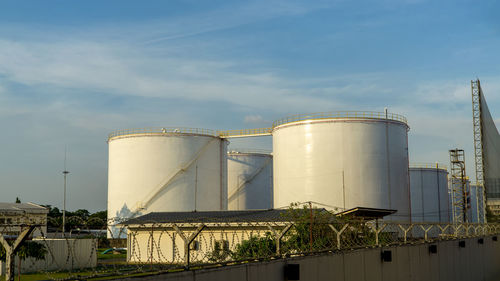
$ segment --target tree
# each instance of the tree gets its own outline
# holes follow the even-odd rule
[[[487,206],[486,209],[486,219],[488,223],[496,222],[500,222],[500,216],[494,214],[491,210],[490,206]]]
[[[299,204],[293,204],[283,216],[295,224],[286,235],[283,240],[283,252],[303,252],[323,250],[334,248],[336,245],[336,237],[334,232],[329,226],[329,224],[336,224],[343,222],[333,214],[325,209],[312,208],[305,205],[301,208],[297,208]]]
[[[250,239],[242,241],[240,244],[236,245],[235,250],[231,255],[232,259],[237,260],[242,260],[262,258],[268,258],[273,256],[276,252],[276,244],[274,238],[270,232],[266,232],[265,237],[251,236]]]
[[[45,245],[37,242],[29,241],[25,241],[19,248],[16,253],[19,258],[18,271],[19,277],[21,270],[21,262],[27,258],[34,258],[35,260],[39,260],[44,259],[47,252]],[[0,243],[0,260],[6,262],[6,253],[4,248]]]
[[[21,203],[21,201],[17,196],[16,199],[15,203]]]
[[[84,220],[87,220],[89,218],[90,214],[91,213],[87,210],[83,209],[78,209],[77,211],[73,212],[72,216],[77,216]]]
[[[19,257],[18,271],[19,279],[20,280],[21,268],[21,264],[27,257],[33,258],[36,260],[40,260],[44,259],[47,252],[47,250],[43,244],[35,242],[25,242],[20,248],[17,252],[17,256]]]

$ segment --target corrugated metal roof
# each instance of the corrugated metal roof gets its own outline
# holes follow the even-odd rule
[[[10,203],[0,202],[0,213],[25,213],[23,212],[30,213],[48,213],[48,209],[42,206],[32,203]]]
[[[120,223],[123,225],[158,223],[195,223],[226,222],[224,223],[233,222],[282,222],[289,221],[284,214],[288,212],[288,210],[281,209],[279,210],[273,209],[267,210],[253,210],[231,211],[204,211],[182,212],[154,212]]]

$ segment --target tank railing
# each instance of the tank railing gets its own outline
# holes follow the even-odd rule
[[[146,128],[142,128],[126,129],[120,130],[113,132],[108,135],[108,139],[120,136],[139,134],[177,134],[175,133],[184,134],[196,134],[213,136],[217,136],[214,130],[198,128],[176,127],[150,127]]]
[[[246,154],[244,153],[251,154],[272,154],[272,152],[271,150],[261,149],[247,149],[231,148],[233,149],[228,149],[228,154]]]
[[[349,118],[372,119],[385,119],[397,121],[407,124],[407,119],[403,116],[398,114],[392,113],[379,112],[365,111],[337,111],[335,112],[323,112],[308,114],[301,114],[293,115],[274,121],[272,126],[273,128],[286,123],[308,120],[328,119],[333,118]]]
[[[128,129],[119,130],[111,133],[108,136],[108,140],[117,137],[138,134],[170,134],[174,133],[187,134],[195,134],[215,136],[222,138],[254,137],[271,135],[274,128],[280,125],[292,122],[307,120],[315,120],[335,118],[348,118],[371,119],[384,119],[398,121],[407,124],[407,119],[403,116],[398,114],[392,113],[365,111],[339,111],[335,112],[324,112],[308,114],[299,114],[286,117],[273,122],[272,127],[268,128],[237,129],[235,130],[220,130],[216,131],[208,129],[179,127],[155,127]]]
[[[60,229],[57,220],[52,219],[42,224],[0,224],[0,243],[8,248],[12,246],[7,240],[17,239],[19,248],[24,245],[40,250],[36,257],[28,257],[22,261],[22,268],[37,272],[43,275],[44,280],[67,280],[80,279],[84,276],[101,277],[118,277],[122,278],[138,273],[145,274],[164,273],[196,268],[209,267],[266,260],[328,252],[334,254],[338,251],[350,251],[356,249],[434,243],[438,241],[453,241],[476,237],[480,247],[493,247],[495,243],[499,243],[500,227],[498,223],[479,224],[467,223],[463,224],[443,223],[401,223],[381,220],[377,222],[340,217],[323,209],[290,209],[278,218],[266,221],[253,220],[233,222],[222,219],[216,222],[188,222],[168,223],[150,220],[128,225],[125,218],[108,221],[97,218],[69,217],[66,235],[62,235],[61,231],[47,233],[46,229]],[[13,280],[14,256],[9,254],[8,280]],[[66,240],[64,244],[68,251],[62,251],[49,237]],[[30,231],[39,234],[32,240],[23,240],[22,236]],[[90,239],[89,247],[77,247],[75,241],[81,241]],[[54,264],[61,269],[47,269]],[[41,254],[44,262],[36,261]],[[108,239],[105,238],[107,232],[112,236]],[[108,266],[97,266],[104,263]]]
[[[228,138],[245,137],[260,136],[271,135],[272,131],[272,128],[254,128],[252,129],[245,129],[227,130],[223,130],[217,131],[217,135],[222,138]]]
[[[410,163],[409,168],[423,168],[434,169],[438,169],[447,170],[447,166],[442,164],[436,163]]]

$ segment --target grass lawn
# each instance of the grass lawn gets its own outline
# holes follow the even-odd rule
[[[59,279],[90,280],[109,280],[114,279],[118,277],[131,277],[144,276],[154,274],[154,272],[135,273],[127,274],[114,274],[111,272],[107,274],[104,272],[100,272],[100,276],[90,277],[95,275],[95,271],[84,271],[80,272],[75,272],[71,273],[67,272],[46,273],[21,274],[21,281],[49,280]],[[0,280],[3,281],[5,280],[5,276],[0,276]],[[16,274],[15,280],[18,281],[18,277]]]
[[[21,281],[49,280],[59,279],[82,280],[111,280],[116,278],[145,276],[155,274],[155,272],[147,272],[133,273],[127,274],[123,272],[120,274],[115,274],[111,271],[108,273],[100,271],[101,276],[89,277],[95,275],[95,271],[84,271],[80,272],[75,272],[71,273],[67,272],[46,273],[21,274]],[[0,276],[0,281],[4,281],[6,276]],[[172,272],[181,271],[179,270],[172,270]],[[15,280],[17,281],[18,277],[16,275]]]

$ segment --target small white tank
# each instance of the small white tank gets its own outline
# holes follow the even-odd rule
[[[272,156],[270,153],[261,151],[249,151],[240,150],[229,152],[227,156],[228,182],[228,210],[268,209],[273,208],[273,194],[272,183],[273,169]]]
[[[227,209],[227,168],[226,155],[227,141],[217,137],[211,130],[184,128],[149,128],[118,131],[111,134],[108,139],[109,151],[108,190],[108,220],[119,221],[151,212],[180,211],[211,211]]]
[[[439,222],[446,223],[450,221],[450,215],[447,174],[448,174],[446,166],[437,164],[410,164],[410,186],[411,194],[412,222],[430,222],[435,223]]]
[[[274,208],[286,207],[292,203],[310,201],[320,203],[331,209],[348,209],[356,207],[365,207],[397,210],[397,213],[386,219],[410,221],[410,206],[407,132],[409,128],[404,117],[389,113],[365,112],[334,112],[292,116],[275,122],[273,127],[274,197]]]

